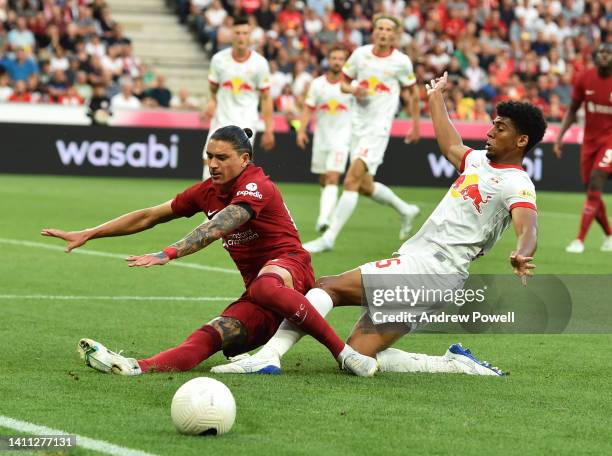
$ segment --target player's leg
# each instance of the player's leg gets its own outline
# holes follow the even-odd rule
[[[604,230],[606,235],[606,240],[602,247],[602,251],[608,242],[610,235],[610,229],[604,203],[602,197],[603,190],[609,174],[612,170],[612,150],[601,150],[594,154],[583,151],[581,158],[581,164],[583,179],[587,181],[587,198],[583,207],[578,237],[567,246],[566,251],[572,253],[582,253],[584,250],[584,241],[586,237],[594,219],[597,219]]]
[[[320,176],[321,191],[319,215],[316,224],[316,230],[319,232],[325,232],[331,223],[331,217],[336,205],[338,198],[338,184],[340,180],[340,173],[332,171],[330,171]]]
[[[356,375],[365,376],[371,376],[377,371],[377,365],[374,359],[359,354],[341,340],[325,320],[305,297],[305,296],[293,288],[293,279],[289,270],[279,266],[266,265],[261,271],[259,275],[249,287],[248,292],[253,302],[267,309],[273,310],[281,315],[291,323],[314,338],[327,347],[334,357],[342,366],[347,368]]]
[[[351,216],[357,206],[359,191],[361,185],[361,181],[367,173],[367,166],[362,160],[356,159],[350,165],[344,180],[344,189],[333,213],[330,226],[320,238],[314,240],[304,244],[304,248],[311,253],[318,253],[332,249],[340,232]]]
[[[153,371],[185,371],[190,370],[221,349],[236,344],[240,344],[246,336],[244,329],[239,320],[229,317],[219,316],[194,332],[182,343],[178,346],[157,354],[149,358],[137,360],[125,357],[109,350],[101,344],[90,339],[81,339],[78,346],[78,350],[87,365],[97,370],[124,375],[136,375]]]

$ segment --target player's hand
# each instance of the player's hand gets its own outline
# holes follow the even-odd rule
[[[510,256],[510,262],[514,273],[521,278],[523,286],[527,286],[527,281],[528,277],[533,276],[532,269],[536,268],[536,265],[532,263],[534,258],[529,256],[525,256],[521,255],[516,252],[512,252]]]
[[[211,119],[214,115],[216,108],[216,101],[212,99],[207,102],[207,105],[205,109],[202,114],[202,120],[206,121]]]
[[[416,129],[413,128],[404,138],[404,143],[408,144],[413,143],[417,143],[420,139],[420,132],[418,128]]]
[[[306,132],[302,130],[300,130],[299,132],[298,130],[296,142],[299,148],[304,149],[305,149],[306,145],[307,143],[308,145],[309,140],[308,136]]]
[[[354,90],[353,94],[357,100],[361,100],[365,99],[368,95],[368,91],[367,89],[363,87],[357,86]]]
[[[46,228],[41,231],[41,235],[46,236],[59,238],[64,240],[68,243],[65,249],[65,252],[68,253],[74,249],[79,247],[85,244],[89,240],[89,236],[86,231],[75,231],[67,232],[62,230],[56,229],[48,229]]]
[[[562,144],[560,141],[556,141],[553,145],[553,152],[556,157],[556,158],[560,159],[562,156]]]
[[[129,267],[149,267],[158,265],[163,266],[171,260],[166,253],[162,252],[155,253],[137,256],[130,256],[126,258]]]
[[[447,81],[448,73],[445,71],[442,77],[436,79],[432,79],[429,84],[426,84],[427,96],[430,96],[437,92],[442,93],[446,87]]]
[[[274,149],[275,141],[274,135],[272,130],[266,130],[263,134],[261,140],[261,146],[266,150],[271,150],[273,147]]]

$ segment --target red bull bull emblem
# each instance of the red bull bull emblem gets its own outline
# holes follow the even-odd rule
[[[345,112],[348,110],[348,106],[342,103],[341,103],[334,99],[331,99],[326,102],[319,105],[318,110],[326,112],[331,115],[334,115],[340,112]]]
[[[252,86],[244,81],[240,78],[233,78],[226,81],[221,84],[221,87],[231,90],[233,94],[237,94],[244,91],[251,91],[253,90]]]
[[[391,91],[390,87],[385,84],[376,77],[374,75],[366,80],[360,81],[359,86],[368,90],[368,95],[374,95],[378,93],[390,93]]]
[[[485,204],[493,198],[490,194],[483,198],[483,197],[479,189],[478,179],[478,175],[474,174],[460,175],[453,184],[451,188],[451,196],[454,198],[462,197],[464,201],[470,199],[474,207],[480,215],[482,212],[481,206]]]

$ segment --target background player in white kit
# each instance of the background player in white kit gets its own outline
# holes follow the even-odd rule
[[[252,28],[246,17],[240,17],[235,20],[232,30],[233,34],[232,46],[215,54],[211,60],[208,79],[210,92],[210,97],[203,117],[212,119],[209,130],[207,140],[203,150],[203,160],[204,164],[203,179],[210,178],[205,152],[210,138],[217,129],[229,125],[236,125],[256,132],[259,119],[258,107],[261,98],[261,113],[265,126],[265,130],[262,136],[261,144],[264,149],[270,149],[274,147],[273,121],[273,101],[269,92],[270,86],[270,72],[267,60],[256,52],[250,49],[250,39]],[[255,133],[250,140],[254,146]]]
[[[373,180],[377,170],[382,163],[389,139],[392,123],[398,108],[400,95],[404,102],[406,111],[412,117],[412,129],[405,138],[406,143],[419,140],[420,111],[418,91],[411,61],[409,57],[393,47],[401,26],[396,18],[385,15],[379,15],[374,18],[373,44],[357,48],[349,58],[343,69],[342,91],[353,95],[356,99],[351,146],[351,163],[344,181],[344,190],[332,218],[332,223],[323,236],[303,245],[312,254],[332,249],[337,237],[356,207],[359,193],[369,196],[376,202],[393,207],[402,216],[402,226],[400,232],[400,239],[406,239],[410,233],[413,221],[420,211],[417,207],[406,203],[385,185]]]
[[[340,176],[344,173],[348,159],[351,136],[351,112],[353,100],[352,95],[343,93],[340,88],[342,67],[345,63],[348,52],[343,45],[333,45],[327,54],[328,71],[314,80],[309,87],[300,121],[301,126],[297,134],[297,145],[303,150],[308,142],[307,128],[313,113],[316,113],[316,128],[314,134],[312,150],[311,172],[320,175],[321,190],[319,215],[316,224],[317,231],[322,232],[326,230],[330,223],[330,217],[336,205]]]
[[[508,256],[513,272],[519,276],[525,285],[535,266],[532,262],[537,242],[537,214],[535,188],[521,165],[524,155],[541,140],[547,127],[541,110],[528,103],[504,102],[496,106],[497,115],[487,135],[486,150],[475,151],[465,146],[449,119],[442,94],[447,82],[447,73],[427,86],[431,113],[437,140],[443,154],[459,171],[460,175],[418,233],[402,245],[396,257],[366,264],[337,276],[322,277],[306,296],[317,310],[325,314],[334,306],[361,305],[363,297],[362,284],[371,287],[379,277],[398,274],[409,283],[416,274],[439,279],[450,274],[465,279],[471,261],[489,251],[510,224],[514,225],[517,238],[516,249]],[[389,347],[411,329],[409,325],[401,324],[375,325],[367,311],[356,324],[347,343],[360,353],[377,357],[381,371],[408,372],[442,372],[484,375],[505,375],[500,370],[476,358],[459,344],[452,345],[443,357],[409,353]],[[273,338],[256,355],[212,369],[216,372],[239,373],[257,372],[266,367],[276,367],[276,372],[280,372],[280,358],[303,335],[284,320]]]

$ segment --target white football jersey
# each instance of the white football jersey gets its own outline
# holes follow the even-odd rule
[[[259,99],[259,92],[270,89],[270,72],[267,60],[257,52],[251,51],[249,56],[243,61],[236,61],[232,54],[232,49],[228,48],[215,54],[211,61],[209,71],[209,82],[218,85],[217,97],[217,105],[213,121],[217,125],[223,126],[231,124],[251,128],[257,124],[259,119],[258,109]]]
[[[412,85],[416,83],[412,62],[408,56],[396,49],[392,50],[388,56],[383,57],[375,55],[373,44],[356,48],[343,67],[343,73],[349,78],[357,81],[358,85],[368,90],[368,96],[362,101],[356,101],[355,106],[356,121],[362,126],[357,133],[361,135],[389,135],[392,123],[398,108],[401,89]]]
[[[527,207],[537,210],[535,187],[525,170],[521,167],[510,165],[502,165],[491,162],[486,156],[486,150],[470,150],[465,153],[460,169],[460,175],[452,185],[449,191],[417,233],[402,245],[399,254],[413,254],[423,248],[430,252],[432,245],[441,256],[434,255],[438,261],[450,263],[451,271],[466,273],[471,261],[489,251],[511,224],[511,210],[516,207]]]
[[[348,150],[350,142],[351,128],[351,111],[353,100],[352,95],[341,92],[340,82],[334,83],[328,81],[326,74],[315,79],[311,84],[304,103],[311,109],[316,111],[316,125],[313,142],[313,148],[327,151]]]

